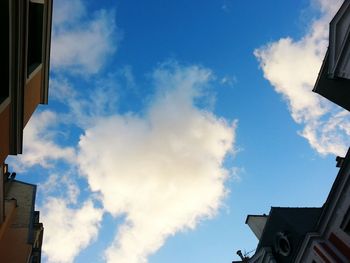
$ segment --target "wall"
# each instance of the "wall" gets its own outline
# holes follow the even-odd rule
[[[24,88],[24,114],[23,125],[25,126],[29,120],[31,116],[40,102],[41,97],[42,71],[41,66],[40,69],[34,72],[33,73],[27,81],[26,85]]]
[[[1,130],[0,135],[1,133],[0,140],[0,164],[2,164],[6,158],[9,153],[10,129],[10,104],[8,103],[0,113],[0,124]]]

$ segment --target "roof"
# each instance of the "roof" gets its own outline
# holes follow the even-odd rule
[[[338,105],[350,111],[350,91],[349,87],[350,83],[350,1],[346,0],[342,5],[332,20],[330,24],[329,46],[323,62],[313,91],[319,94]]]
[[[347,79],[331,78],[328,77],[329,65],[329,52],[327,51],[326,55],[324,60],[320,71],[313,91],[319,94],[338,105],[350,111],[350,100],[349,102],[350,94],[350,90],[349,88],[350,84],[350,80]]]
[[[279,207],[271,207],[270,213],[257,248],[257,251],[264,247],[270,247],[274,248],[279,237],[284,236],[288,239],[291,249],[287,257],[276,253],[275,257],[277,262],[293,262],[295,256],[296,256],[298,249],[307,233],[315,230],[320,215],[322,211],[322,208],[301,208]]]

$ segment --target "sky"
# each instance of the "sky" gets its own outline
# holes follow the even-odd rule
[[[255,249],[258,241],[245,223],[247,214],[268,214],[271,206],[296,207],[320,207],[325,201],[337,172],[335,157],[344,155],[350,143],[350,118],[348,113],[311,91],[313,87],[328,45],[328,24],[342,2],[338,0],[262,1],[224,0],[209,1],[129,0],[54,0],[49,105],[39,106],[24,131],[23,155],[8,158],[9,165],[17,174],[18,179],[38,185],[36,207],[44,225],[43,262],[57,263],[82,262],[132,263],[195,262],[231,262],[239,249],[247,253]]]

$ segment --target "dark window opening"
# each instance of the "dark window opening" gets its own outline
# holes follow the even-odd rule
[[[1,1],[0,2],[0,19],[1,31],[4,37],[1,42],[0,52],[1,76],[1,83],[2,87],[0,89],[0,104],[9,97],[9,56],[10,52],[9,47],[10,49],[9,42],[10,34],[9,23],[9,1],[3,0]]]
[[[349,236],[350,234],[350,220],[348,220],[348,221],[344,228],[344,232],[346,232]]]
[[[285,233],[280,232],[276,234],[275,239],[275,251],[283,256],[289,256],[291,252],[291,245],[287,236]]]
[[[350,235],[350,209],[349,207],[345,215],[344,216],[343,220],[341,224],[341,229],[346,233],[349,235]]]
[[[29,4],[28,37],[28,47],[27,76],[29,76],[42,62],[43,30],[43,17],[44,5],[39,3],[30,2]]]

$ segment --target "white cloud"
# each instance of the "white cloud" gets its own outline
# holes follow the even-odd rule
[[[78,127],[84,129],[94,124],[99,117],[111,115],[117,111],[118,101],[118,97],[116,80],[113,76],[105,78],[101,78],[99,81],[92,83],[97,87],[91,88],[89,86],[77,93],[73,84],[66,78],[60,75],[50,79],[50,94],[51,98],[62,103],[66,106],[66,112],[61,111],[59,115],[60,121],[67,124],[73,124]]]
[[[62,26],[63,25],[68,25],[77,21],[81,18],[86,14],[86,9],[82,1],[80,0],[60,0],[58,1],[54,1],[53,15],[54,17],[53,22],[53,26],[54,28],[58,28]]]
[[[54,70],[61,70],[82,73],[97,73],[101,68],[109,55],[116,51],[118,42],[118,35],[116,31],[115,15],[114,11],[100,10],[87,19],[85,7],[81,1],[77,0],[68,1],[64,0],[62,1],[55,1],[53,21],[53,27],[51,47],[51,65]]]
[[[138,93],[137,89],[136,88],[136,84],[132,69],[132,67],[128,65],[126,66],[125,66],[120,70],[120,74],[124,77],[126,85],[126,88],[134,93]]]
[[[345,124],[350,120],[348,114],[340,110],[317,94],[312,92],[328,43],[328,38],[329,22],[343,1],[319,0],[314,2],[321,12],[320,18],[314,21],[305,36],[297,41],[289,37],[283,38],[258,49],[254,53],[260,62],[265,78],[270,81],[276,92],[280,93],[288,103],[289,109],[293,118],[296,122],[304,125],[304,130],[299,133],[308,140],[311,146],[321,154],[345,154],[347,143],[350,143],[348,136],[350,131],[349,126]]]
[[[208,101],[208,87],[214,78],[211,71],[197,66],[182,67],[173,62],[168,62],[154,71],[153,76],[156,94],[143,114],[117,114],[116,107],[115,85],[113,77],[98,82],[96,90],[86,90],[85,94],[75,93],[72,82],[58,74],[51,81],[51,95],[58,101],[66,104],[66,113],[62,107],[59,113],[48,111],[36,113],[32,118],[25,131],[25,152],[15,162],[27,167],[36,164],[50,168],[51,174],[39,188],[39,195],[44,197],[41,207],[41,219],[45,226],[45,236],[43,252],[48,262],[57,263],[73,262],[75,257],[97,238],[103,213],[110,213],[116,217],[125,215],[125,222],[121,225],[115,238],[105,253],[107,262],[130,263],[147,262],[147,257],[160,248],[168,237],[180,231],[195,228],[200,220],[214,216],[222,204],[223,199],[227,193],[224,184],[230,175],[230,168],[223,168],[223,161],[226,155],[234,152],[233,145],[236,122],[229,123],[206,110],[200,109],[195,105],[203,105],[203,101]],[[63,123],[65,127],[75,127],[86,132],[80,137],[79,150],[72,147],[77,142],[68,139],[69,147],[64,147],[55,142]],[[91,190],[78,188],[77,182],[79,175],[84,175]],[[103,209],[94,207],[93,202],[97,200],[101,202]],[[66,168],[62,169],[58,160],[64,160]],[[82,204],[81,197],[86,200]]]
[[[41,219],[45,227],[45,231],[43,245],[43,253],[49,263],[68,263],[73,262],[74,257],[84,248],[86,247],[97,237],[99,228],[103,213],[102,209],[95,208],[93,202],[90,200],[87,201],[78,208],[69,208],[69,203],[64,199],[50,197],[46,199],[44,206],[39,208],[41,211]]]
[[[69,163],[75,162],[75,151],[73,147],[65,147],[53,142],[58,133],[52,128],[58,124],[57,114],[51,111],[45,110],[47,111],[38,112],[31,117],[31,119],[24,130],[23,143],[23,154],[11,158],[11,164],[17,171],[21,171],[25,168],[38,164],[44,167],[51,167],[56,160],[63,160]]]
[[[244,167],[232,167],[231,169],[230,178],[232,181],[237,182],[241,182],[242,180],[241,175],[245,173],[246,172]]]
[[[238,81],[236,76],[225,76],[221,78],[220,83],[223,85],[231,88],[235,86],[235,85]]]
[[[100,192],[105,211],[112,213],[115,217],[125,215],[125,223],[120,227],[117,235],[105,254],[107,262],[130,263],[147,262],[147,257],[161,247],[167,238],[179,231],[194,228],[201,219],[212,217],[217,212],[226,193],[224,183],[230,173],[223,166],[223,161],[226,155],[233,150],[235,124],[230,124],[207,111],[198,109],[195,105],[195,101],[200,99],[203,94],[203,87],[210,82],[212,73],[208,70],[195,66],[183,67],[174,64],[160,67],[153,75],[158,92],[156,97],[144,115],[126,114],[100,118],[93,127],[86,130],[80,141],[79,162],[81,173],[85,175],[92,191]]]
[[[58,196],[62,197],[70,204],[77,204],[79,196],[81,192],[80,189],[75,180],[74,173],[73,171],[66,171],[66,170],[62,173],[54,173],[49,176],[45,182],[39,184],[38,190],[39,190],[41,195],[45,196],[47,198],[50,196]]]

